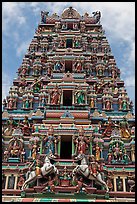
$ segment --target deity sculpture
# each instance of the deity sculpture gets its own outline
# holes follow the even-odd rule
[[[83,177],[80,177],[77,182],[76,188],[77,192],[75,193],[80,193],[84,192],[88,193],[87,189],[85,188],[89,186],[88,185],[84,183],[83,182]]]
[[[54,143],[55,137],[51,135],[50,135],[44,139],[45,147],[45,154],[51,154],[51,152],[54,156],[55,150],[55,144]]]
[[[27,136],[31,134],[30,128],[30,124],[28,118],[28,116],[25,116],[22,124],[20,125],[24,127],[22,127],[23,135],[27,135]]]
[[[75,155],[86,154],[86,152],[89,146],[90,140],[92,138],[87,139],[87,138],[82,135],[84,134],[80,134],[80,136],[78,138],[74,139],[74,143],[76,144],[75,149]]]
[[[95,107],[95,100],[96,99],[92,98],[90,100],[90,107],[93,108]]]
[[[11,109],[14,107],[14,99],[10,97],[8,100],[8,108]]]
[[[54,70],[60,72],[62,67],[62,65],[60,61],[57,61],[54,67]]]
[[[26,98],[24,106],[27,110],[30,106],[29,99],[30,98]]]
[[[77,61],[79,62],[76,62],[75,67],[76,72],[80,73],[82,70],[82,66],[81,62]]]
[[[120,126],[120,130],[121,136],[128,139],[129,137],[130,139],[130,135],[128,123],[126,118],[124,116],[122,122],[121,120],[119,124]]]
[[[122,158],[122,153],[123,155],[122,150],[120,147],[118,142],[117,142],[113,149],[114,154],[113,152],[114,158],[116,160],[121,160]]]
[[[7,127],[4,131],[4,134],[7,135],[11,135],[14,128],[18,126],[18,123],[14,120],[12,116],[11,117],[10,115],[9,120],[7,120]]]
[[[46,23],[47,15],[48,17],[49,12],[41,11],[41,21],[42,23]]]
[[[63,23],[62,26],[62,30],[67,30],[67,23]]]
[[[107,180],[107,185],[109,189],[109,191],[112,191],[113,188],[112,179],[110,175],[110,173],[108,173]]]
[[[53,71],[52,65],[50,64],[48,65],[47,66],[47,76],[49,76],[50,77]]]
[[[22,174],[20,174],[19,180],[17,184],[18,189],[22,190],[21,189],[22,187],[25,181],[25,180]]]
[[[110,110],[111,108],[111,104],[110,100],[107,100],[106,103],[106,110]]]
[[[111,164],[112,158],[112,152],[109,152],[107,155],[108,164]]]
[[[100,159],[100,155],[101,149],[98,144],[99,143],[96,143],[95,150],[95,155],[96,161],[99,161]]]
[[[21,152],[21,156],[20,154],[21,160],[21,162],[24,162],[25,161],[25,157],[26,151],[25,153],[24,147],[22,151]]]
[[[78,39],[75,39],[74,42],[74,48],[79,48],[80,47],[80,43]]]
[[[13,157],[18,158],[20,157],[21,146],[22,146],[16,138],[15,138],[11,139],[11,141],[9,142],[9,146],[8,149],[10,153],[10,157],[11,157],[15,158]]]
[[[32,145],[31,154],[33,160],[37,160],[36,159],[38,148],[38,146],[36,140],[34,140],[34,144]]]
[[[123,110],[127,110],[127,102],[124,100],[123,99],[122,108]]]
[[[94,155],[91,155],[90,159],[90,163],[89,167],[91,174],[93,174],[95,177],[100,169],[100,167],[97,161],[96,160]]]
[[[111,119],[109,116],[108,121],[103,125],[106,126],[105,131],[104,129],[103,136],[111,137],[110,136],[112,132],[112,128],[114,125],[114,124]]]
[[[73,23],[73,30],[78,30],[78,24],[77,23]]]
[[[7,162],[8,161],[9,153],[8,149],[6,148],[4,152],[4,162]]]
[[[60,92],[57,86],[53,89],[53,90],[51,94],[51,103],[52,105],[56,105],[60,103]]]
[[[84,104],[85,102],[85,95],[83,91],[82,90],[77,92],[76,93],[76,98],[77,104]]]
[[[34,94],[35,93],[39,92],[40,88],[41,88],[42,84],[40,80],[39,81],[36,79],[34,79],[34,83],[32,84],[33,90]]]
[[[59,47],[61,48],[65,48],[65,40],[61,39],[59,43]]]
[[[50,176],[48,177],[48,181],[43,185],[46,186],[43,190],[44,192],[46,190],[48,192],[54,192],[55,188],[55,183],[54,185],[55,179],[51,179],[53,178]]]

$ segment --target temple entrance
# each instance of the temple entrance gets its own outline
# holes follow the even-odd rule
[[[72,61],[65,61],[65,72],[68,72],[68,70],[71,74],[72,70]]]
[[[72,136],[67,135],[63,136],[65,135],[61,136],[61,142],[60,157],[62,159],[71,159],[72,149]]]
[[[72,48],[72,43],[73,45],[72,40],[72,39],[66,39],[66,48]]]
[[[63,106],[72,106],[72,90],[64,90],[63,93]]]

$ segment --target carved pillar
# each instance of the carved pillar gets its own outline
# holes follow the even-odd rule
[[[117,187],[116,182],[117,177],[114,177],[114,191],[116,192],[117,191]]]
[[[8,174],[6,177],[5,185],[5,189],[9,188],[8,187],[8,184],[9,176]]]
[[[131,147],[131,159],[134,163],[135,161],[135,149],[133,145]]]
[[[90,141],[90,155],[92,155],[92,141]]]
[[[63,90],[62,90],[60,98],[60,105],[63,105]]]
[[[40,148],[40,154],[42,154],[42,153],[43,147],[42,149],[43,142],[43,138],[41,136]]]
[[[103,153],[102,148],[101,146],[100,157],[101,158],[103,158]]]
[[[55,142],[54,140],[55,146],[55,155],[59,154],[57,152],[57,142],[58,142],[56,137],[54,135],[55,139]]]
[[[60,143],[61,137],[59,135],[58,140],[58,157],[60,157]]]
[[[126,188],[125,181],[125,177],[122,177],[123,187],[123,191],[126,192]]]
[[[16,174],[15,178],[14,189],[15,191],[17,189],[17,185],[18,177]]]
[[[73,89],[72,94],[72,105],[74,105],[75,101],[75,91]]]
[[[74,143],[74,134],[72,137],[72,156],[73,158],[75,148]]]
[[[85,91],[85,104],[87,104],[87,95]]]

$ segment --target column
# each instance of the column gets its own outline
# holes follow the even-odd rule
[[[61,137],[59,135],[58,147],[58,155],[60,158],[60,143]]]
[[[63,89],[61,94],[60,98],[61,96],[60,105],[63,105]]]
[[[87,95],[85,91],[85,104],[87,104]]]
[[[114,177],[114,191],[117,191],[117,187],[116,182],[117,177]]]
[[[16,174],[15,178],[14,189],[15,191],[17,189],[17,185],[18,177]]]
[[[72,137],[72,158],[74,154],[74,140],[73,142],[74,138],[74,134]]]
[[[75,94],[74,96],[75,92],[73,89],[72,94],[72,105],[74,105],[75,101],[74,100]]]
[[[132,145],[131,150],[131,159],[134,163],[135,159],[134,148]]]
[[[125,181],[125,177],[122,177],[123,187],[123,191],[126,192],[126,188]]]
[[[8,187],[8,185],[9,175],[6,176],[5,174],[6,178],[5,187],[6,190]]]
[[[92,155],[92,141],[90,141],[90,155]]]
[[[41,138],[40,149],[40,154],[42,154],[42,145],[43,141],[42,140],[42,135],[41,137],[40,140]]]
[[[103,158],[103,153],[102,148],[101,146],[100,157]]]

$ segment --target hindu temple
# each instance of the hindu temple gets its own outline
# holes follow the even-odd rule
[[[101,11],[94,11],[92,14],[86,13],[82,15],[74,8],[70,7],[63,10],[60,16],[56,13],[50,14],[46,11],[41,11],[39,23],[32,40],[28,48],[11,86],[7,97],[3,100],[2,123],[2,201],[5,202],[72,202],[102,202],[100,201],[109,202],[135,202],[135,115],[133,109],[133,103],[129,97],[123,80],[121,80],[120,72],[101,23]]]

